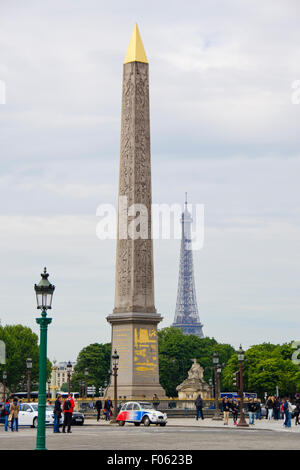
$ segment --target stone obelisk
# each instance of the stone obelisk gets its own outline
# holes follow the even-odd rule
[[[106,318],[112,326],[112,352],[115,348],[119,355],[118,386],[118,395],[130,399],[152,398],[154,393],[163,398],[165,393],[159,382],[157,327],[162,318],[156,311],[154,302],[153,255],[151,212],[152,197],[151,192],[150,122],[149,109],[149,65],[137,25],[135,25],[123,66],[122,112],[120,158],[118,224],[116,263],[115,306],[112,314]],[[105,395],[113,396],[112,380]]]

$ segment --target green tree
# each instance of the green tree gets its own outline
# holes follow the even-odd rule
[[[110,365],[111,347],[111,343],[102,344],[98,343],[94,343],[82,349],[79,354],[77,360],[71,380],[72,390],[79,390],[79,382],[85,382],[84,368],[88,367],[88,380],[87,382],[88,386],[94,385],[96,388],[96,393],[98,396],[98,388],[104,386],[105,379],[109,383],[109,373]]]
[[[26,359],[31,356],[32,362],[31,380],[33,385],[38,384],[39,360],[39,353],[38,336],[28,327],[21,325],[8,325],[4,326],[0,325],[0,339],[4,341],[6,345],[6,364],[1,367],[7,371],[7,387],[12,392],[27,390],[27,376]],[[51,362],[47,359],[47,380],[51,374]]]
[[[257,393],[259,397],[263,398],[265,392],[269,395],[276,395],[276,386],[278,386],[280,395],[294,395],[299,388],[300,384],[300,374],[299,367],[292,362],[291,358],[293,351],[290,344],[276,345],[269,343],[263,343],[263,344],[251,346],[245,353],[244,374],[243,372],[244,384],[244,390]],[[232,390],[232,374],[240,368],[236,353],[229,361],[222,374],[222,383],[223,389]]]
[[[68,392],[68,383],[63,383],[60,388],[60,391],[64,392]]]
[[[160,382],[168,396],[177,396],[176,388],[183,380],[187,378],[187,373],[192,364],[191,359],[196,358],[204,369],[204,378],[207,382],[212,376],[213,368],[212,360],[213,352],[217,351],[219,355],[221,364],[226,364],[234,352],[234,349],[228,344],[220,344],[213,338],[202,338],[192,335],[184,335],[180,329],[172,327],[163,329],[158,332],[159,366]]]

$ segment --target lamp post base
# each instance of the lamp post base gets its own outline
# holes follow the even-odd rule
[[[249,427],[249,425],[246,421],[244,416],[243,414],[240,418],[239,423],[238,421],[237,427]]]

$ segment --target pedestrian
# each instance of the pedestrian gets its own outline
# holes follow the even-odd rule
[[[5,431],[8,431],[8,421],[10,413],[10,400],[7,398],[4,405],[4,423]]]
[[[224,425],[228,425],[229,416],[230,408],[230,404],[226,396],[225,399],[223,401],[223,409],[224,421]]]
[[[14,429],[17,433],[18,431],[18,416],[20,411],[20,407],[18,402],[18,398],[16,397],[14,397],[13,402],[10,406],[10,411],[9,420],[11,420],[11,430],[13,433]]]
[[[106,417],[106,421],[108,421],[110,419],[111,413],[111,409],[113,408],[113,404],[109,396],[105,401],[104,408],[104,412]]]
[[[67,432],[71,434],[72,417],[73,411],[75,404],[71,392],[68,396],[68,398],[64,401],[63,406],[64,419],[62,432],[65,433],[65,429],[67,426]]]
[[[201,395],[199,394],[195,401],[196,411],[196,420],[198,420],[200,415],[202,420],[204,420],[203,411],[203,401]]]
[[[299,419],[300,409],[299,405],[296,405],[295,409],[294,410],[295,425],[299,425]]]
[[[158,394],[154,394],[153,399],[153,407],[156,411],[157,410],[160,403],[159,399],[157,395]]]
[[[300,405],[300,395],[297,393],[295,396],[295,406],[296,406],[294,410],[295,424],[295,425],[299,425],[300,423],[299,423]]]
[[[95,405],[97,412],[97,423],[100,419],[100,415],[102,407],[102,402],[100,398],[101,397],[99,397],[95,404]]]
[[[273,401],[273,418],[277,420],[280,419],[280,403],[278,397],[272,397]]]
[[[249,425],[254,425],[255,413],[257,408],[256,404],[252,398],[249,400],[248,407],[249,421]]]
[[[233,424],[236,425],[237,425],[238,411],[238,404],[236,400],[234,398],[231,403],[231,410],[233,418]]]
[[[261,420],[262,417],[262,413],[261,408],[262,407],[261,400],[259,399],[257,399],[256,404],[256,420]]]
[[[273,414],[274,405],[273,401],[273,397],[269,396],[267,402],[266,401],[267,418],[268,420],[272,420]]]
[[[56,433],[60,433],[59,429],[61,417],[62,417],[62,409],[61,407],[62,397],[59,393],[55,402],[54,409],[54,417],[53,432]]]
[[[284,417],[285,417],[283,425],[287,428],[290,428],[291,426],[292,407],[291,403],[289,402],[288,398],[285,398],[283,403],[283,407]]]

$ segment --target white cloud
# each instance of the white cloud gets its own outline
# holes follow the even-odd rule
[[[93,0],[37,2],[30,0],[23,4],[13,0],[1,3],[0,78],[6,82],[7,104],[0,107],[1,168],[0,173],[0,280],[3,290],[0,307],[2,321],[34,323],[32,286],[46,263],[57,285],[49,343],[50,355],[62,359],[75,359],[79,348],[91,342],[110,340],[110,328],[104,317],[113,309],[115,243],[96,239],[96,208],[101,203],[117,203],[122,63],[134,23],[138,21],[150,64],[151,134],[154,203],[181,202],[187,190],[191,203],[205,203],[206,231],[204,249],[195,255],[195,270],[199,309],[206,334],[215,336],[218,340],[247,345],[266,340],[274,341],[287,340],[295,333],[299,302],[299,180],[300,163],[299,106],[291,104],[292,82],[300,78],[299,1],[291,0],[284,2],[249,0],[242,3],[236,0],[201,2],[191,0],[184,4],[178,1],[110,3]],[[176,300],[179,242],[155,242],[155,279],[157,308],[165,316],[164,327],[172,323]]]

